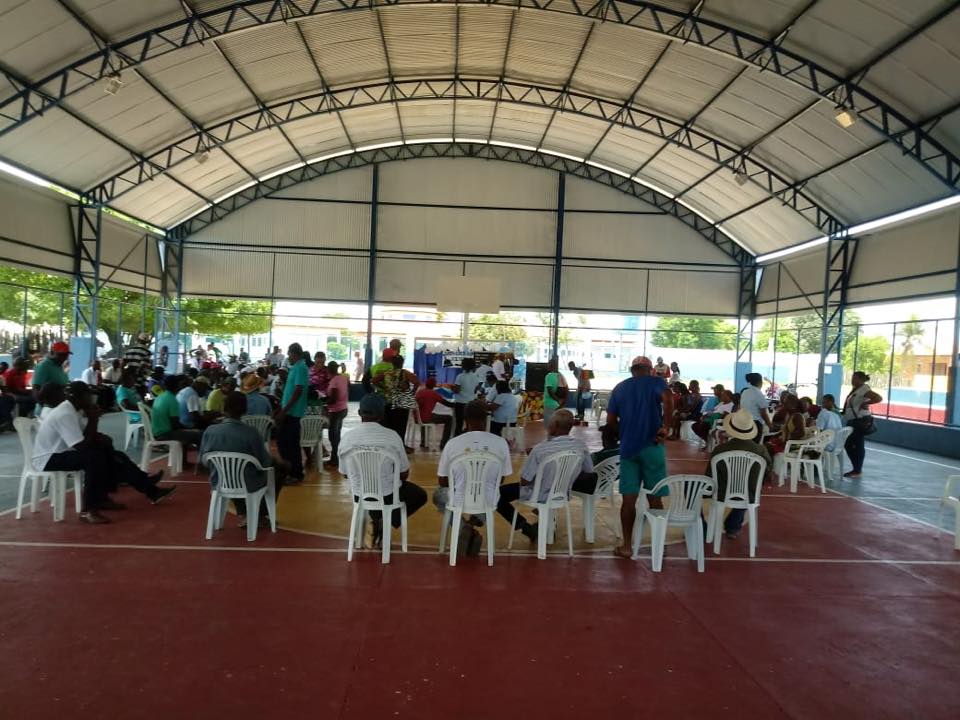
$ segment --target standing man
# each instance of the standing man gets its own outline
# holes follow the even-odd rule
[[[662,357],[657,357],[657,362],[653,369],[653,375],[666,379],[670,377],[671,373],[671,369],[664,361]]]
[[[768,412],[767,400],[761,390],[763,378],[760,373],[748,373],[745,378],[749,386],[741,392],[740,407],[750,413],[758,427],[758,437],[762,442],[764,427],[772,427],[772,422]]]
[[[548,361],[548,371],[544,381],[543,404],[543,421],[545,426],[549,426],[551,417],[556,410],[564,406],[568,393],[568,387],[566,379],[558,370],[558,359],[554,357]]]
[[[506,374],[506,367],[504,361],[505,357],[503,352],[497,354],[492,365],[492,369],[498,381],[507,379]]]
[[[136,338],[136,342],[127,348],[123,355],[125,369],[129,369],[134,373],[138,380],[138,384],[142,384],[145,380],[151,367],[151,353],[148,347],[151,340],[150,335],[146,333],[140,333]]]
[[[359,383],[362,378],[364,370],[364,360],[363,360],[360,352],[356,351],[354,354],[355,361],[354,374],[354,382]]]
[[[632,555],[632,533],[636,515],[636,503],[642,486],[649,491],[667,475],[666,454],[663,442],[669,432],[669,424],[673,414],[673,396],[664,379],[653,374],[653,365],[647,356],[637,356],[631,363],[631,378],[620,382],[612,391],[607,410],[607,425],[619,432],[621,458],[619,488],[622,496],[621,519],[623,534],[623,545],[614,550],[616,555],[629,559]],[[667,493],[665,489],[657,496],[648,496],[650,508],[662,508],[661,496]]]
[[[464,358],[461,363],[461,373],[457,376],[456,381],[452,386],[454,393],[454,400],[455,422],[454,435],[460,435],[463,431],[465,406],[476,398],[477,386],[482,382],[475,372],[476,364],[474,358]]]
[[[284,356],[280,349],[279,345],[275,345],[272,352],[267,357],[268,365],[279,368],[283,366]]]
[[[65,387],[69,384],[69,379],[63,367],[71,352],[68,344],[58,340],[51,345],[49,356],[39,363],[35,368],[32,380],[32,385],[35,396],[43,386],[50,383]]]
[[[294,343],[289,346],[287,356],[289,368],[283,391],[280,408],[274,416],[277,427],[277,447],[281,457],[290,465],[290,476],[286,484],[297,484],[303,481],[304,475],[300,438],[300,424],[307,407],[308,370],[304,360],[302,346],[298,343]]]

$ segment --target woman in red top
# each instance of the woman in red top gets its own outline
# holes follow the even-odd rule
[[[447,400],[436,390],[436,380],[433,376],[426,380],[426,385],[417,391],[415,397],[418,407],[420,422],[424,424],[430,423],[443,425],[443,433],[440,446],[442,451],[449,439],[452,428],[453,416],[435,414],[434,409],[438,403],[453,408],[455,404]],[[425,447],[424,439],[421,435],[420,444],[421,448]]]
[[[331,445],[331,453],[328,465],[338,466],[338,451],[341,435],[342,425],[348,411],[348,376],[339,372],[338,364],[334,361],[330,361],[325,369],[329,377],[327,388],[327,408],[329,423],[328,433]]]
[[[14,401],[19,408],[18,415],[27,417],[33,410],[35,406],[35,400],[32,393],[27,390],[27,364],[25,359],[19,357],[13,361],[13,366],[3,373],[3,394]]]

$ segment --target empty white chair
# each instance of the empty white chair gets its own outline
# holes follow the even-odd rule
[[[323,440],[323,428],[328,424],[326,418],[321,415],[306,415],[301,418],[300,429],[300,442],[301,448],[309,449],[315,452],[315,459],[318,470],[321,468],[324,453]]]
[[[113,447],[118,450],[125,449],[128,429],[128,416],[122,412],[110,412],[102,415],[98,421],[97,428],[99,432],[109,437],[113,443]]]
[[[271,436],[274,426],[274,421],[270,416],[262,415],[245,415],[241,417],[241,421],[245,424],[255,428],[258,432],[266,447],[269,453]]]
[[[518,500],[518,502],[538,511],[538,541],[537,558],[546,559],[547,537],[553,535],[556,513],[562,508],[566,512],[568,548],[568,555],[573,556],[572,532],[569,499],[571,486],[579,474],[583,459],[578,452],[564,451],[548,456],[539,466],[529,500]],[[539,501],[541,487],[544,483],[543,478],[548,467],[552,471],[549,491],[543,502]],[[513,538],[516,528],[517,515],[515,512],[512,524],[508,548],[512,548]]]
[[[132,440],[135,445],[139,440],[144,431],[144,426],[142,420],[142,416],[137,412],[126,410],[122,411],[127,414],[128,420],[124,445],[124,452],[129,448]]]
[[[212,487],[205,539],[212,539],[214,530],[222,528],[227,510],[227,500],[233,498],[245,498],[247,513],[247,541],[256,540],[261,500],[265,498],[272,531],[276,533],[276,490],[274,469],[262,467],[257,459],[247,454],[227,452],[210,452],[203,455],[202,462],[217,472],[217,487]],[[244,480],[245,470],[249,464],[255,469],[266,473],[267,481],[265,487],[251,493],[247,489]]]
[[[954,550],[960,550],[960,493],[957,488],[960,487],[960,475],[955,475],[948,478],[941,500],[941,518],[944,507],[952,507],[955,513],[954,546]]]
[[[173,475],[182,474],[184,449],[183,444],[178,441],[168,440],[156,440],[153,435],[151,420],[151,410],[144,403],[138,403],[138,408],[142,419],[145,437],[141,454],[140,468],[145,472],[149,472],[149,465],[156,460],[166,458]],[[155,450],[159,454],[154,454]]]
[[[679,439],[682,441],[700,444],[701,440],[693,431],[693,426],[695,422],[691,420],[688,420],[681,422],[680,427]]]
[[[709,477],[696,475],[678,475],[668,477],[660,481],[650,490],[643,489],[637,501],[637,521],[634,527],[632,542],[633,558],[637,556],[642,539],[644,521],[650,523],[652,568],[654,572],[661,572],[667,530],[670,526],[683,528],[689,558],[697,561],[698,572],[704,572],[704,542],[702,516],[703,497],[712,493],[714,484]],[[655,494],[664,488],[668,488],[669,498],[666,509],[653,509],[649,507],[648,496]]]
[[[82,511],[82,490],[84,477],[82,471],[37,471],[33,469],[32,461],[33,447],[33,436],[38,426],[35,420],[18,416],[13,422],[19,438],[24,460],[18,491],[16,518],[21,519],[24,499],[27,483],[31,483],[30,507],[32,512],[36,512],[41,484],[49,486],[49,496],[54,521],[63,521],[65,513],[67,483],[72,479],[75,493],[75,508],[78,513]]]
[[[822,493],[826,493],[823,461],[827,446],[834,441],[834,431],[826,430],[808,439],[798,451],[787,458],[790,478],[790,493],[796,493],[801,473],[805,476],[808,485],[815,489],[817,475],[819,475]]]
[[[580,498],[583,504],[583,520],[586,542],[592,544],[595,540],[595,508],[597,499],[609,498],[610,507],[610,517],[611,523],[617,538],[621,537],[619,516],[615,500],[615,485],[619,478],[620,468],[620,456],[613,456],[602,461],[595,466],[593,471],[598,475],[596,488],[593,494],[582,493],[577,491],[572,491],[572,494]]]
[[[835,438],[833,442],[833,449],[826,451],[827,459],[824,468],[828,477],[835,480],[840,479],[843,475],[845,451],[845,444],[849,437],[853,433],[853,428],[849,427],[844,427],[835,432]]]
[[[439,552],[443,553],[447,530],[451,530],[450,557],[450,566],[456,566],[459,536],[463,514],[484,515],[488,562],[489,567],[493,565],[495,540],[494,527],[494,514],[496,503],[490,503],[487,495],[492,495],[490,484],[499,494],[500,471],[502,464],[501,459],[492,453],[481,451],[467,451],[453,460],[451,464],[449,477],[452,485],[454,476],[463,474],[463,493],[456,493],[453,486],[449,487],[449,498],[444,512],[440,536]],[[495,468],[496,472],[490,472],[491,467]]]
[[[718,468],[724,467],[727,480],[724,501],[713,500],[708,522],[707,539],[713,538],[714,554],[719,553],[723,534],[723,509],[742,509],[746,510],[749,533],[749,556],[755,557],[758,534],[758,509],[760,502],[763,479],[768,464],[762,457],[747,451],[729,451],[714,456],[711,460],[712,475],[715,481],[715,487],[719,489],[718,476]],[[749,483],[750,475],[755,475],[757,479],[754,502],[750,502]]]
[[[340,456],[340,468],[345,467],[354,500],[348,541],[347,560],[352,561],[354,547],[362,544],[367,511],[376,510],[381,511],[384,536],[382,544],[382,563],[389,564],[392,529],[391,519],[394,509],[401,512],[401,545],[403,553],[408,551],[406,504],[399,499],[400,479],[399,464],[391,453],[381,448],[359,446]],[[382,471],[386,463],[392,464],[392,483],[385,494],[381,486]],[[392,502],[388,505],[385,499],[386,495],[392,495]]]

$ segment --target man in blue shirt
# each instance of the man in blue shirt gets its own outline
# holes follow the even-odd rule
[[[665,448],[662,443],[669,431],[669,422],[673,415],[673,398],[665,380],[652,374],[653,364],[647,357],[637,356],[631,363],[631,377],[616,386],[610,396],[607,411],[607,425],[619,430],[621,465],[619,487],[623,500],[621,511],[624,544],[614,551],[619,557],[631,558],[632,533],[636,515],[636,505],[641,485],[648,491],[667,475]],[[660,496],[648,496],[650,508],[663,508]]]
[[[304,358],[304,354],[300,343],[294,343],[289,346],[287,357],[289,368],[283,391],[280,408],[274,416],[277,427],[277,447],[281,458],[290,465],[290,474],[286,484],[296,484],[303,481],[304,475],[300,437],[300,429],[301,419],[306,412],[307,404],[308,371]]]
[[[465,406],[477,398],[476,390],[482,379],[475,374],[476,364],[474,358],[463,358],[461,366],[461,371],[452,387],[454,391],[455,415],[454,435],[460,435],[463,431]]]

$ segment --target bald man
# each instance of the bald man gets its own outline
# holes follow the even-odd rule
[[[497,512],[509,522],[513,521],[514,514],[518,514],[516,527],[532,542],[537,540],[538,524],[529,522],[515,510],[512,503],[517,499],[531,500],[537,472],[542,463],[556,453],[570,451],[576,452],[582,458],[580,472],[570,489],[591,495],[596,489],[596,476],[593,472],[593,465],[590,453],[583,441],[568,434],[576,422],[573,413],[566,409],[559,409],[554,412],[547,426],[548,438],[534,446],[521,469],[521,482],[501,486]],[[540,488],[540,501],[545,500],[549,493],[553,478],[549,473],[545,473]]]

